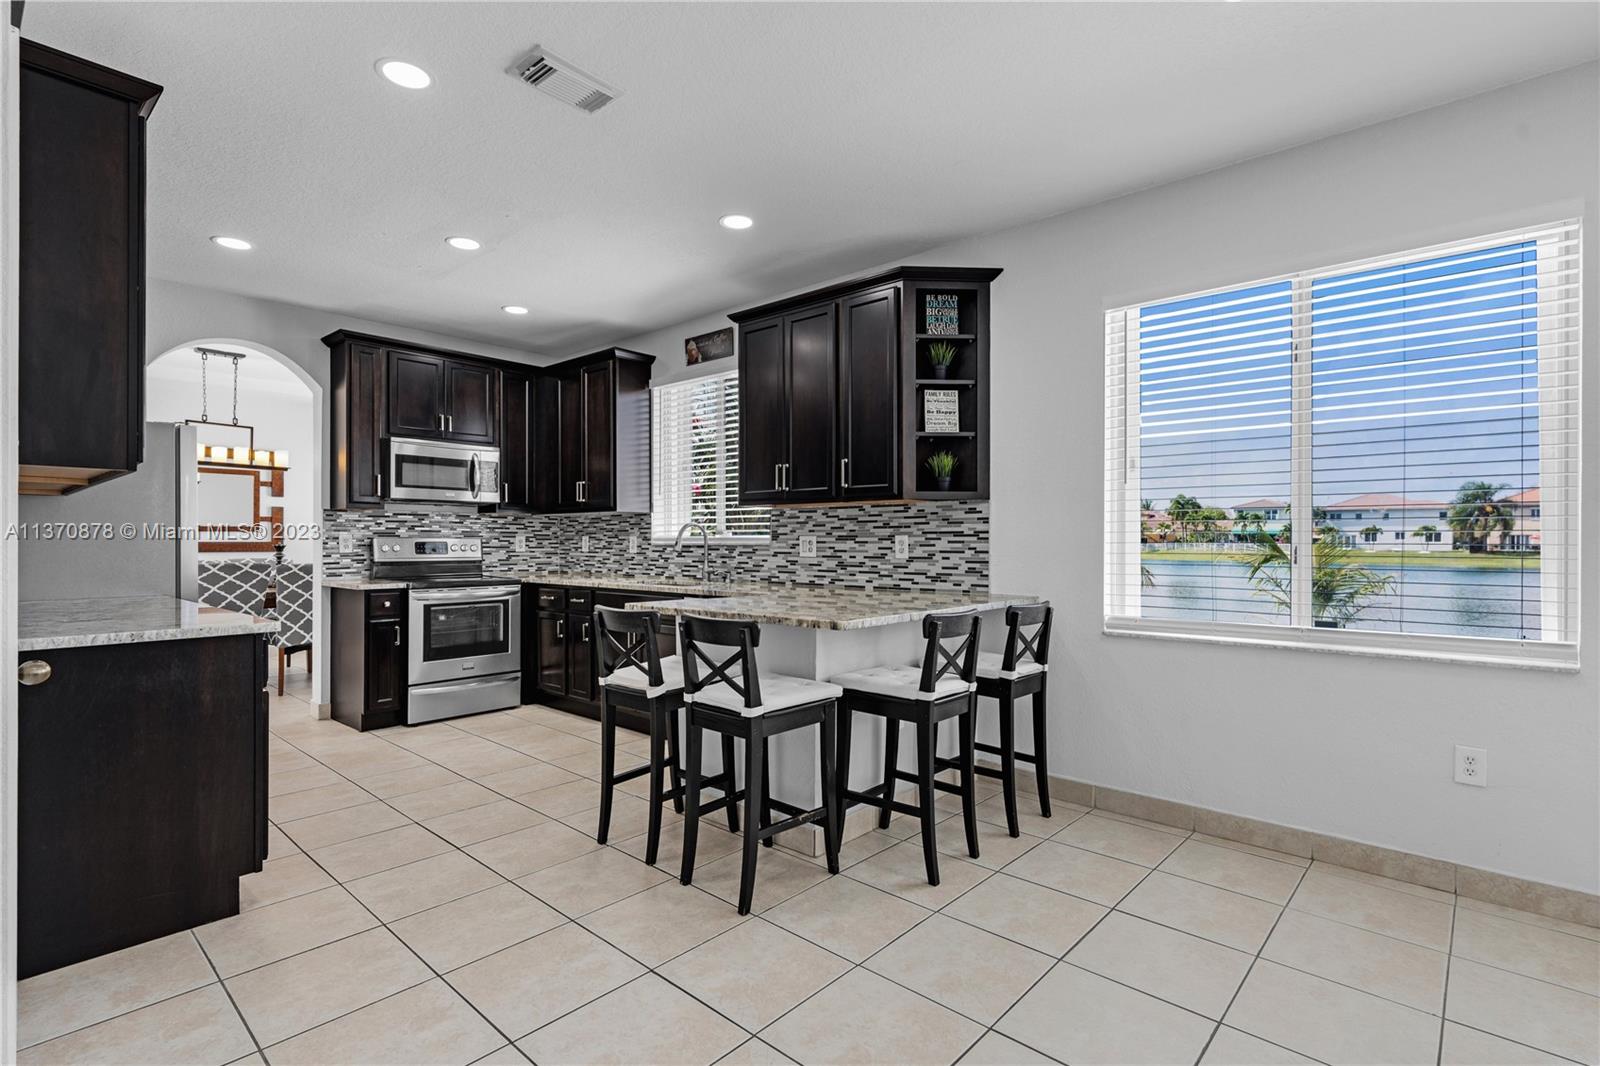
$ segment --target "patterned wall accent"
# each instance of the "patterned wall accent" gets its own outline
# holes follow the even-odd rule
[[[731,572],[735,580],[871,588],[979,590],[988,588],[989,512],[988,501],[775,509],[770,544],[711,546],[712,568]],[[626,514],[564,515],[478,514],[437,508],[374,512],[324,511],[324,570],[327,577],[365,575],[370,564],[370,541],[373,535],[477,535],[484,540],[485,569],[490,572],[561,571],[601,571],[630,575],[698,573],[699,544],[674,554],[671,544],[651,544],[648,515]],[[893,537],[899,533],[909,537],[909,559],[893,558]],[[800,557],[800,535],[817,537],[816,558]],[[337,542],[342,531],[354,535],[355,552],[340,555]],[[515,552],[515,536],[525,535],[525,551]],[[629,553],[629,536],[637,537],[638,551]],[[588,552],[581,550],[584,535],[591,539]]]
[[[201,559],[198,578],[200,603],[258,615],[263,613],[263,600],[273,565],[270,560],[207,560]],[[313,567],[310,563],[298,564],[284,563],[279,571],[278,606],[272,615],[280,620],[281,630],[273,639],[274,646],[303,644],[311,642],[313,598]]]

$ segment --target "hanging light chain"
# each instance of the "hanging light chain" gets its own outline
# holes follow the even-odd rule
[[[238,354],[229,355],[233,362],[233,398],[232,425],[239,425],[238,408],[239,364],[244,355]]]
[[[201,422],[209,423],[208,409],[207,366],[209,354],[205,349],[200,349],[202,376],[202,411]]]

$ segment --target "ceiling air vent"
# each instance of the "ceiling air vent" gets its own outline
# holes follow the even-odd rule
[[[618,91],[537,45],[532,52],[513,66],[510,71],[524,82],[564,102],[590,113],[596,112],[618,96]]]

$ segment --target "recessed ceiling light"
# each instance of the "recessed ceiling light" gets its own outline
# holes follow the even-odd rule
[[[393,83],[406,89],[425,89],[431,84],[431,77],[425,70],[411,63],[396,59],[383,59],[376,64],[376,68],[380,74]]]
[[[730,214],[721,217],[718,222],[725,228],[733,230],[744,230],[753,226],[753,219],[748,216],[740,214]]]
[[[523,306],[515,305],[506,305],[501,308],[506,313],[516,315],[523,315],[528,313],[528,308]]]
[[[210,237],[212,242],[222,247],[233,250],[249,250],[253,247],[250,242],[236,237],[220,235]]]
[[[464,236],[452,236],[447,238],[447,242],[450,246],[459,250],[468,251],[478,250],[481,246],[480,242],[472,238]]]

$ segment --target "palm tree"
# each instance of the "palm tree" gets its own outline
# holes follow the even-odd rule
[[[1389,591],[1393,584],[1393,577],[1378,574],[1364,566],[1350,561],[1352,550],[1335,537],[1321,537],[1314,543],[1311,600],[1314,625],[1340,629],[1361,614],[1372,600]],[[1248,576],[1258,591],[1273,600],[1284,611],[1291,611],[1290,556],[1276,540],[1262,532],[1255,539],[1257,551],[1249,566]]]
[[[1499,495],[1507,489],[1507,485],[1496,485],[1487,481],[1475,480],[1464,483],[1456,495],[1449,513],[1448,521],[1457,542],[1464,540],[1470,552],[1482,552],[1487,549],[1489,536],[1495,531],[1510,531],[1515,526],[1515,518],[1510,507],[1498,502]]]
[[[1412,536],[1419,538],[1427,542],[1431,541],[1438,534],[1438,530],[1436,526],[1430,524],[1421,526],[1413,531]]]
[[[1192,496],[1180,493],[1172,497],[1167,507],[1167,514],[1177,527],[1180,540],[1187,540],[1189,522],[1196,520],[1204,509],[1197,499]]]
[[[1363,528],[1361,532],[1365,542],[1370,543],[1375,543],[1382,532],[1381,527],[1373,524]]]
[[[1265,517],[1263,513],[1252,511],[1238,511],[1235,516],[1233,522],[1233,529],[1236,534],[1245,534],[1245,539],[1251,539],[1249,534],[1261,532]]]

